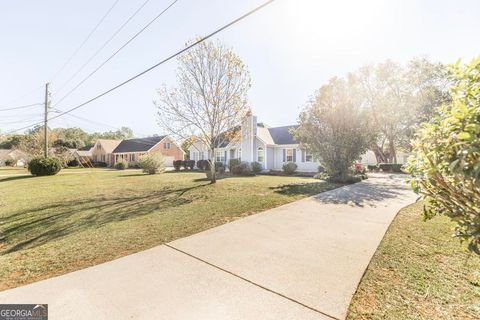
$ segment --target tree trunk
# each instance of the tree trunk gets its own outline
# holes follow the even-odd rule
[[[376,158],[377,163],[385,163],[389,161],[386,158],[386,156],[383,151],[379,146],[375,144],[372,148]]]
[[[213,160],[210,166],[210,183],[212,184],[216,183],[216,172],[215,163]]]
[[[390,159],[392,160],[391,163],[397,163],[396,150],[395,146],[394,139],[390,137],[389,140],[389,147]]]

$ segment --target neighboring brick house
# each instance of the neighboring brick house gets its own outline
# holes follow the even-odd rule
[[[113,166],[115,162],[114,160],[113,151],[122,141],[120,140],[98,139],[95,143],[91,150],[91,162],[103,162],[107,163],[107,166]]]
[[[121,141],[111,154],[113,154],[114,164],[121,159],[123,159],[129,163],[129,166],[135,166],[142,155],[156,153],[161,153],[165,162],[165,166],[171,167],[174,160],[184,160],[184,156],[185,152],[168,136],[153,136],[153,137],[129,139]]]
[[[24,166],[27,162],[29,158],[29,156],[24,152],[19,150],[9,149],[0,149],[0,166],[4,166],[7,161],[13,161],[15,166]]]

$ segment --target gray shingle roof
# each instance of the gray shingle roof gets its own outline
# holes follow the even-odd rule
[[[164,138],[166,137],[165,135],[163,136],[156,136],[144,138],[139,138],[124,140],[114,149],[113,153],[132,152],[146,152],[154,146]]]
[[[297,142],[294,138],[290,132],[290,129],[299,127],[297,126],[299,125],[292,125],[288,126],[285,126],[272,128],[268,128],[268,130],[275,144],[297,144]]]

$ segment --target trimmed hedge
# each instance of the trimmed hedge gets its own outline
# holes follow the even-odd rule
[[[193,160],[186,160],[182,162],[182,165],[185,169],[189,170],[193,170],[195,166],[195,161]]]
[[[203,171],[209,171],[210,169],[210,164],[208,160],[198,160],[196,165],[198,168],[199,169]]]
[[[379,171],[379,169],[378,164],[374,165],[367,165],[367,170],[370,171],[375,172]]]
[[[173,162],[173,166],[176,171],[179,171],[181,168],[183,164],[183,161],[181,160],[174,160]]]
[[[234,167],[239,165],[241,163],[240,159],[236,158],[232,158],[234,159],[230,159],[228,163],[228,168],[230,172],[232,171]]]
[[[92,162],[93,167],[106,167],[109,165],[105,162]]]
[[[283,164],[282,169],[283,170],[285,174],[290,175],[294,174],[296,171],[298,167],[296,163],[292,162],[288,162]]]
[[[40,176],[55,175],[61,170],[62,166],[61,162],[59,159],[52,157],[37,157],[29,161],[28,165],[28,169],[32,175],[36,176]]]
[[[253,162],[252,161],[251,166],[253,173],[257,174],[261,172],[263,168],[262,169],[262,165],[258,162]]]
[[[402,164],[390,163],[381,163],[379,164],[378,165],[379,169],[383,171],[383,172],[387,172],[402,173]]]
[[[251,165],[247,162],[241,162],[240,164],[232,168],[232,171],[231,171],[233,175],[241,175],[246,176],[253,175]]]
[[[79,165],[79,161],[76,159],[72,159],[74,160],[70,160],[67,164],[68,167],[78,167]]]

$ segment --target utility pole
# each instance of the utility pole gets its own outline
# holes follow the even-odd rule
[[[45,104],[44,109],[45,107],[44,114],[44,155],[46,159],[48,156],[48,117],[49,97],[49,83],[46,83],[45,88]]]

